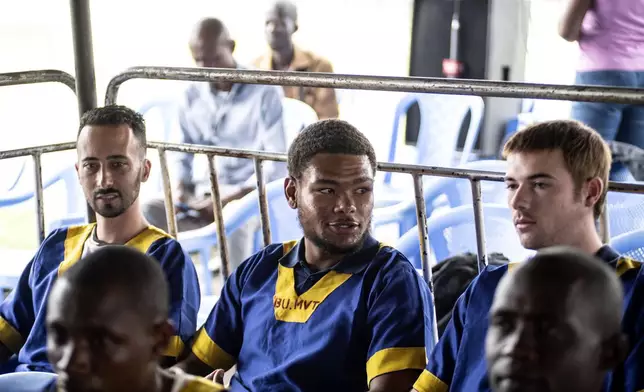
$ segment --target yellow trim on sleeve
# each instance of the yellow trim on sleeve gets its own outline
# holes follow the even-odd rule
[[[424,369],[423,371],[413,386],[414,389],[419,392],[447,392],[449,388],[448,385],[441,380],[430,372]]]
[[[194,342],[192,347],[192,351],[197,358],[213,369],[220,369],[228,370],[235,364],[236,360],[235,358],[226,352],[212,340],[203,327],[197,332],[197,337]]]
[[[17,355],[24,343],[23,339],[19,332],[6,320],[0,316],[0,341],[10,350]]]
[[[424,347],[396,347],[383,349],[378,351],[369,358],[366,364],[367,376],[367,381],[368,385],[374,378],[384,374],[409,369],[416,369],[420,370],[425,368],[426,364],[426,353]]]
[[[177,358],[183,351],[184,349],[184,344],[180,337],[175,335],[171,337],[170,341],[164,353],[164,356],[169,357]]]

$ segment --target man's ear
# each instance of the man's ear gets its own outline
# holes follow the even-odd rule
[[[170,320],[166,319],[159,323],[154,326],[154,331],[153,335],[154,339],[154,352],[158,357],[162,357],[166,352],[170,343],[171,339],[175,334],[175,329]]]
[[[151,162],[149,159],[145,158],[144,157],[143,164],[142,176],[141,180],[142,182],[146,182],[149,178],[151,170]]]
[[[290,208],[295,209],[297,208],[297,184],[296,179],[291,176],[284,179],[284,191],[287,202]]]
[[[620,364],[626,359],[629,344],[627,336],[621,332],[602,342],[602,347],[600,361],[601,370],[612,370]]]
[[[236,46],[236,42],[234,40],[230,40],[229,42],[230,48],[232,53],[234,53]]]
[[[597,203],[603,192],[606,186],[603,182],[599,177],[594,177],[589,180],[586,184],[587,192],[586,191],[585,205],[589,207],[593,206]]]

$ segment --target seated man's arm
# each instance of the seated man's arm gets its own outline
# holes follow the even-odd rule
[[[408,392],[426,364],[425,337],[425,319],[430,309],[430,295],[428,287],[422,280],[411,264],[395,251],[392,257],[402,258],[391,263],[391,267],[385,267],[389,271],[382,271],[374,283],[367,304],[368,308],[367,323],[369,348],[367,354],[366,372],[369,391]]]
[[[331,88],[314,88],[315,94],[315,100],[312,106],[316,113],[317,113],[320,120],[331,118],[337,118],[339,115],[339,109],[335,89]],[[331,63],[325,60],[326,61],[321,61],[314,71],[316,72],[334,73]]]
[[[449,390],[449,383],[451,383],[455,368],[458,351],[460,346],[466,319],[467,308],[478,277],[469,286],[464,293],[459,297],[454,307],[451,318],[446,328],[435,347],[428,356],[427,366],[418,379],[414,384],[414,391],[421,392],[445,392]],[[427,333],[431,333],[429,321],[427,327]]]
[[[5,300],[0,305],[0,363],[6,362],[13,354],[18,354],[30,332],[34,324],[35,320],[32,292],[30,282],[33,266],[39,253],[32,259],[21,274],[18,284]]]
[[[204,325],[198,330],[186,359],[182,360],[177,366],[186,372],[204,377],[218,369],[228,370],[236,363],[238,355],[241,349],[243,333],[243,326],[241,314],[241,292],[246,269],[255,259],[261,257],[263,251],[246,261],[227,279],[221,292],[220,298],[208,317]]]
[[[194,155],[190,153],[176,152],[172,152],[172,162],[175,183],[177,186],[175,190],[175,200],[183,203],[187,203],[193,199],[195,195],[195,186],[193,182],[193,167]],[[186,144],[198,144],[202,143],[199,137],[198,132],[187,117],[186,108],[182,108],[179,112],[179,127],[173,138],[177,143]]]
[[[197,274],[193,263],[188,254],[184,252],[179,243],[172,238],[165,238],[152,245],[149,253],[160,262],[166,275],[170,292],[169,304],[170,318],[175,328],[176,335],[172,337],[161,364],[164,368],[176,363],[179,356],[189,344],[196,329],[197,315],[200,305],[200,288]]]
[[[272,86],[269,88],[264,89],[256,126],[258,127],[257,134],[261,141],[262,151],[283,153],[287,152],[286,137],[283,118],[283,107],[282,103],[283,95],[282,88],[277,86]],[[264,161],[263,166],[263,172],[266,183],[282,178],[286,175],[286,166],[283,162],[269,161]],[[242,186],[242,188],[254,190],[256,186],[256,176],[252,175]]]

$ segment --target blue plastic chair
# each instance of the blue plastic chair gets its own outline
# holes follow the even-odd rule
[[[272,241],[281,242],[298,239],[303,235],[297,219],[297,212],[289,207],[285,198],[283,189],[284,179],[279,179],[266,185],[266,192]],[[216,225],[213,223],[200,229],[179,233],[178,239],[184,249],[190,253],[197,253],[200,257],[202,269],[201,274],[206,287],[205,295],[211,294],[212,279],[208,262],[211,258],[211,248],[218,245]],[[251,219],[259,217],[258,192],[255,190],[236,202],[232,203],[223,209],[226,235],[230,235]],[[261,238],[260,231],[256,234],[256,238]],[[262,247],[258,245],[255,250]]]
[[[424,177],[428,184],[425,188],[424,195],[426,206],[426,212],[428,217],[436,210],[444,206],[455,207],[472,203],[471,186],[469,180],[456,178],[441,177]],[[373,224],[376,228],[385,225],[396,223],[401,236],[417,224],[415,200],[412,193],[402,202],[393,205],[378,208],[374,210]],[[507,196],[504,182],[481,181],[482,198],[485,203],[491,203],[502,204],[506,202]],[[466,163],[458,167],[463,169],[505,173],[508,162],[500,160],[481,160]]]
[[[52,373],[38,372],[18,372],[16,373],[12,373],[0,375],[0,391],[23,392],[29,392],[44,391],[46,387],[50,386],[57,378],[57,375]]]
[[[457,254],[468,252],[477,253],[477,246],[473,210],[472,205],[463,205],[455,208],[438,212],[427,220],[428,233],[431,252],[430,262],[435,263]],[[483,212],[487,254],[497,252],[502,253],[512,261],[521,261],[535,252],[523,248],[516,233],[510,211],[505,205],[483,203]],[[400,238],[396,246],[412,263],[417,268],[421,268],[420,245],[417,226],[411,229]]]
[[[611,239],[610,244],[617,252],[625,256],[627,256],[640,261],[644,261],[644,229],[639,229],[616,236]]]
[[[434,166],[449,166],[453,164],[460,131],[468,112],[472,114],[466,139],[460,161],[460,165],[468,161],[479,132],[484,110],[484,103],[481,97],[460,95],[425,94],[413,93],[405,96],[398,104],[395,112],[389,153],[388,162],[395,162],[398,137],[398,131],[401,119],[407,112],[412,104],[417,103],[420,110],[420,123],[418,139],[416,144],[417,156],[414,164]],[[385,173],[384,184],[391,185],[392,173]]]
[[[609,228],[610,236],[614,237],[640,229],[644,227],[644,195],[640,194],[613,192],[608,192],[606,201],[607,205]]]

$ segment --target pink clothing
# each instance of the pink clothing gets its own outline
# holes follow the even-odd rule
[[[594,0],[594,6],[586,14],[583,24],[579,41],[581,55],[577,71],[613,70],[628,71],[644,71],[644,0]]]

